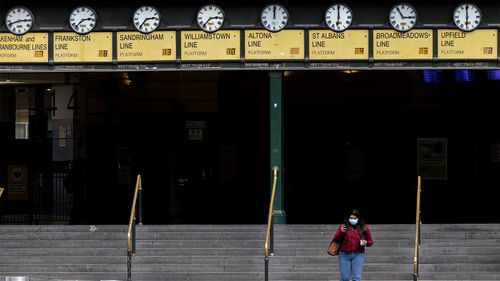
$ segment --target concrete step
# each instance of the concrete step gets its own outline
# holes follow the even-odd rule
[[[263,241],[265,237],[265,225],[150,225],[137,227],[137,254],[132,260],[134,281],[189,280],[237,280],[246,281],[263,280]],[[0,231],[0,281],[7,275],[30,274],[31,280],[109,280],[126,280],[126,226],[1,226]],[[420,280],[500,280],[500,225],[422,225]],[[270,259],[270,280],[276,281],[293,280],[319,281],[338,280],[338,258],[326,256],[326,248],[337,225],[277,225],[275,236],[275,256]],[[367,249],[363,280],[412,280],[414,231],[414,225],[371,225],[375,245]]]

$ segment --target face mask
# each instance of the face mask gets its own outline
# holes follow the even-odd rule
[[[355,219],[349,218],[349,223],[352,225],[356,225],[358,223],[358,219]]]

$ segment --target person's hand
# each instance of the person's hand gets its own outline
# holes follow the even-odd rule
[[[367,245],[367,241],[363,239],[361,240],[360,241],[360,245],[362,246],[366,246]]]
[[[347,228],[345,224],[344,223],[341,227],[341,231],[344,233],[347,232]]]

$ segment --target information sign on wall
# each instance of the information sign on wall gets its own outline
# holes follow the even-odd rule
[[[117,32],[117,60],[129,62],[132,61],[175,61],[176,57],[176,35],[175,31],[160,31],[146,34],[138,32]]]
[[[54,35],[54,62],[112,62],[112,32],[102,32],[90,33],[85,35],[81,35],[71,32],[56,32]]]
[[[28,170],[26,165],[8,165],[8,200],[28,200]]]
[[[438,31],[438,59],[490,59],[495,60],[497,59],[498,41],[498,33],[496,29],[481,29],[470,32],[466,32],[455,29],[443,29]]]
[[[441,138],[417,138],[418,171],[418,175],[422,176],[422,179],[427,180],[447,180],[447,139]]]
[[[186,61],[214,61],[219,60],[223,61],[232,60],[240,60],[240,30],[221,30],[213,33],[207,33],[203,31],[181,31],[181,60]]]
[[[48,63],[48,33],[30,33],[20,36],[14,35],[10,33],[0,33],[0,63]]]
[[[405,32],[400,32],[392,30],[373,30],[373,56],[375,60],[431,60],[433,57],[433,34],[431,29],[418,29]]]
[[[275,33],[264,30],[245,30],[245,59],[252,60],[299,60],[304,59],[304,30],[284,30]]]
[[[311,60],[368,60],[368,30],[349,30],[342,32],[336,32],[329,30],[309,30],[309,56]]]

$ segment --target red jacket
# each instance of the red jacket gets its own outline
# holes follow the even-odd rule
[[[359,233],[358,228],[351,226],[353,225],[348,225],[348,229],[346,233],[342,232],[341,228],[343,224],[340,224],[334,236],[334,240],[342,244],[340,250],[344,252],[352,252],[363,253],[365,250],[365,246],[360,246],[360,240],[364,239],[368,243],[365,245],[369,247],[373,245],[373,241],[369,227],[365,223],[365,230],[363,236]]]

